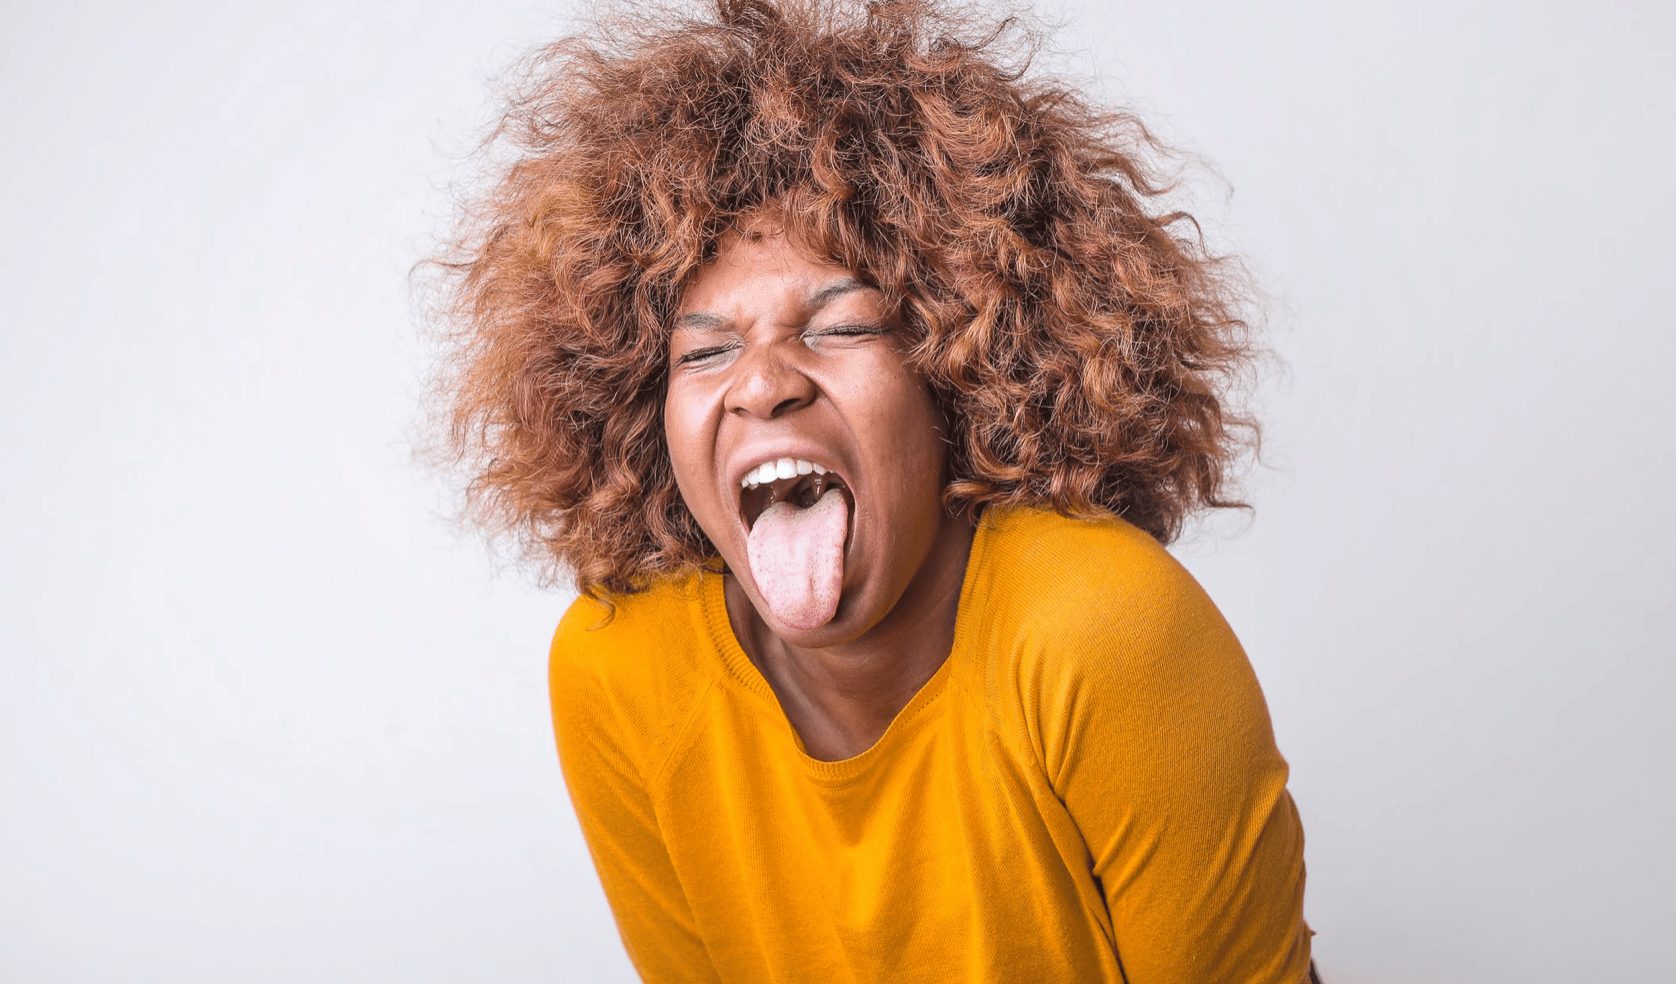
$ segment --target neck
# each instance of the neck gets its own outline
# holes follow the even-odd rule
[[[975,529],[965,517],[944,517],[925,563],[884,618],[855,640],[822,648],[800,648],[778,637],[764,624],[736,582],[726,583],[730,621],[746,630],[738,634],[812,755],[819,757],[845,758],[871,747],[901,709],[946,660],[952,648],[960,596]]]

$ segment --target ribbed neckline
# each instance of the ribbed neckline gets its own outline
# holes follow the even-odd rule
[[[994,507],[980,513],[964,574],[957,609],[955,630],[949,656],[898,712],[884,733],[868,749],[842,760],[823,760],[811,756],[766,678],[746,653],[734,632],[726,609],[724,574],[706,569],[699,570],[701,610],[714,650],[727,670],[729,678],[760,699],[766,702],[780,721],[806,774],[815,781],[835,786],[861,778],[872,764],[888,757],[892,748],[902,743],[946,688],[957,660],[968,647],[977,627],[981,606],[980,590],[986,579]]]

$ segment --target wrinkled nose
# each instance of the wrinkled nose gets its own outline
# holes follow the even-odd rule
[[[746,351],[736,365],[736,376],[728,392],[727,409],[734,414],[771,419],[811,402],[815,394],[815,383],[799,368],[771,347]]]

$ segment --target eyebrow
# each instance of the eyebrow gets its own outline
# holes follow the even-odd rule
[[[831,282],[810,294],[805,303],[811,315],[817,312],[836,298],[860,290],[870,289],[869,285],[851,277],[845,277]],[[695,312],[681,315],[674,323],[674,331],[684,330],[702,333],[711,333],[724,330],[731,324],[730,320],[709,312]]]

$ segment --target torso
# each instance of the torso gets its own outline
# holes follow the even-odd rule
[[[1229,721],[1262,719],[1261,699],[1232,635],[1168,656],[1128,651],[1130,634],[1109,614],[1134,609],[1138,629],[1221,625],[1208,600],[1177,590],[1191,579],[1148,536],[1126,524],[1082,524],[1037,511],[1017,511],[980,529],[972,548],[952,647],[881,729],[840,728],[776,689],[734,632],[723,576],[712,570],[625,601],[615,628],[589,636],[590,605],[555,644],[573,675],[602,681],[601,699],[554,708],[580,734],[611,735],[622,751],[597,766],[638,777],[664,860],[631,877],[671,879],[715,970],[723,980],[1119,981],[1123,930],[1138,954],[1137,925],[1115,930],[1082,823],[1091,819],[1119,871],[1142,860],[1115,836],[1137,781],[1168,791],[1182,735],[1220,736]],[[1148,912],[1186,904],[1205,877],[1196,857],[1152,870]],[[1091,752],[1125,755],[1123,767],[1097,770],[1099,788],[1082,787],[1083,818],[1074,820],[1061,781]],[[1116,661],[1125,666],[1122,695],[1087,676],[1084,668]],[[1165,818],[1177,828],[1225,821],[1185,811]],[[1262,757],[1263,782],[1284,782],[1284,762]],[[573,773],[586,782],[590,766],[580,759]],[[1172,607],[1181,598],[1196,606],[1185,614]],[[1086,741],[1097,720],[1100,743]]]

